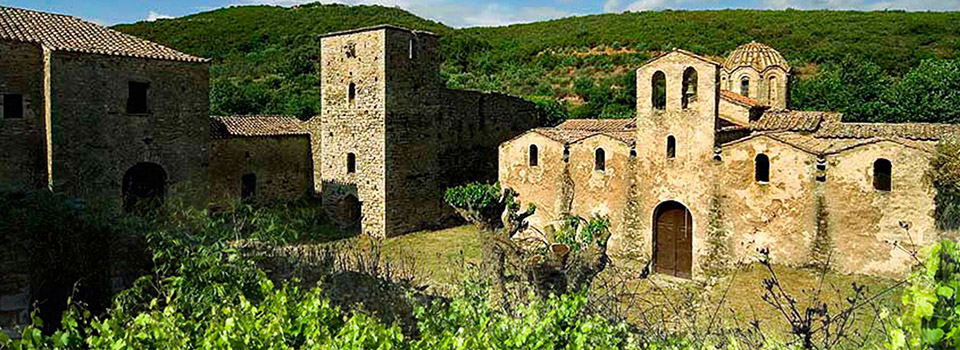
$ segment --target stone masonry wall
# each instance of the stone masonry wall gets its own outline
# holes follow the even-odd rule
[[[503,188],[510,188],[518,192],[518,201],[523,204],[533,203],[537,206],[535,214],[527,219],[532,227],[542,228],[560,218],[562,214],[569,212],[572,198],[564,198],[568,187],[572,187],[566,172],[567,164],[563,159],[564,144],[544,136],[536,132],[529,132],[521,136],[503,143],[499,149],[499,182]],[[530,145],[536,145],[538,150],[538,166],[530,166],[529,159]]]
[[[4,243],[0,250],[0,330],[6,331],[9,336],[15,336],[14,327],[28,323],[31,296],[29,267],[31,263],[30,258],[23,246],[26,242],[18,237],[10,237],[3,234]]]
[[[322,112],[320,118],[319,138],[322,145],[320,168],[323,205],[331,215],[338,212],[338,206],[346,204],[345,198],[351,195],[359,199],[361,207],[361,225],[363,233],[378,236],[384,231],[385,212],[384,151],[385,143],[385,96],[384,47],[385,33],[381,31],[366,31],[344,35],[321,38],[320,75]],[[350,152],[356,155],[356,170],[353,174],[347,171],[347,156]],[[352,104],[349,100],[349,83],[354,83],[356,94]],[[340,221],[346,219],[333,216]]]
[[[620,236],[624,231],[624,212],[629,188],[630,180],[634,175],[630,166],[635,160],[630,160],[630,145],[621,141],[605,135],[596,135],[570,145],[570,161],[568,165],[568,171],[574,187],[572,191],[573,195],[571,214],[577,216],[588,219],[595,214],[607,216],[610,220],[612,234]],[[605,155],[605,170],[595,170],[595,153],[598,148],[603,148]],[[611,243],[620,242],[620,237],[611,237]]]
[[[35,188],[46,184],[45,122],[43,96],[43,51],[39,45],[18,42],[0,41],[0,50],[3,54],[3,58],[0,62],[0,150],[0,188]],[[21,94],[23,98],[23,118],[13,119],[3,115],[2,94]]]
[[[810,261],[811,246],[817,229],[816,225],[817,217],[816,200],[818,183],[815,178],[816,170],[816,156],[765,136],[759,136],[725,146],[720,174],[721,203],[725,228],[730,230],[733,256],[750,262],[757,257],[757,249],[764,248],[769,249],[772,260],[776,263],[796,265],[804,265]],[[762,153],[770,158],[770,181],[766,183],[755,182],[755,158]]]
[[[914,262],[910,254],[933,240],[937,232],[934,221],[934,188],[924,177],[929,166],[929,152],[886,140],[872,144],[858,147],[827,157],[827,176],[825,185],[829,232],[833,247],[834,267],[842,271],[880,275],[903,276]],[[892,190],[888,192],[878,191],[873,187],[873,164],[880,157],[892,162]]]
[[[242,178],[245,174],[254,174],[256,179],[255,193],[251,200],[260,203],[295,200],[308,196],[314,187],[310,139],[307,135],[295,136],[267,137],[240,137],[211,140],[210,151],[210,173],[211,205],[215,206],[228,204],[232,201],[240,199]]]
[[[636,225],[611,252],[612,256],[651,257],[651,243],[653,236],[653,217],[657,207],[668,201],[674,201],[683,205],[690,211],[693,221],[693,276],[699,275],[699,256],[705,252],[710,203],[717,193],[717,163],[712,160],[717,116],[719,85],[719,66],[677,51],[658,58],[637,71],[637,103],[638,119],[636,179],[637,189],[631,199],[636,203],[638,210],[631,219]],[[691,66],[698,71],[698,97],[687,109],[683,109],[678,92],[682,91],[682,78],[684,70]],[[659,70],[666,75],[667,106],[663,111],[654,110],[652,102],[652,77]],[[668,136],[676,137],[676,157],[668,160],[666,153]]]
[[[181,200],[187,205],[206,206],[209,186],[208,161],[209,126],[209,64],[152,60],[76,53],[54,52],[50,60],[52,102],[53,175],[55,187],[71,196],[115,202],[121,197],[121,182],[126,171],[138,163],[147,162],[158,164],[165,170],[167,178],[166,191],[168,201]],[[149,114],[127,114],[126,106],[130,81],[149,83],[148,98]]]
[[[363,232],[376,236],[393,236],[421,229],[443,226],[456,219],[455,213],[442,200],[444,188],[470,181],[494,181],[497,167],[496,146],[537,124],[535,106],[516,98],[487,93],[445,90],[439,75],[439,48],[436,36],[391,28],[380,28],[325,37],[321,39],[321,88],[323,111],[320,120],[323,201],[329,212],[335,212],[338,204],[346,195],[360,193]],[[346,174],[346,153],[356,153],[357,173]],[[356,97],[352,106],[346,93],[351,82],[356,85]]]

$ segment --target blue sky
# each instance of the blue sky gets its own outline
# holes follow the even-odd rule
[[[739,0],[731,1],[709,0],[597,0],[591,1],[569,0],[505,0],[487,1],[465,0],[336,0],[331,2],[350,4],[375,4],[401,7],[418,15],[456,27],[504,25],[577,15],[613,12],[667,9],[712,9],[735,8],[778,9],[788,8],[803,9],[843,9],[866,10],[900,9],[912,11],[943,11],[960,10],[960,0]],[[314,1],[304,0],[138,0],[0,0],[0,5],[19,7],[72,15],[103,24],[108,25],[184,15],[232,5],[263,4],[289,6]]]

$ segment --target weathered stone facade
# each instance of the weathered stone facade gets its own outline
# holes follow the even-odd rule
[[[773,262],[791,265],[823,264],[828,259],[831,267],[845,272],[892,276],[904,274],[914,262],[910,253],[936,238],[934,190],[925,175],[935,143],[947,134],[960,134],[960,126],[927,124],[877,124],[845,123],[837,113],[789,111],[782,103],[788,100],[789,67],[778,53],[761,44],[751,43],[749,47],[766,47],[760,56],[733,53],[724,65],[679,49],[656,58],[637,70],[637,117],[634,128],[620,121],[569,121],[554,128],[538,128],[500,145],[500,180],[503,186],[519,190],[521,202],[536,203],[538,211],[530,223],[539,229],[567,215],[588,216],[598,212],[610,216],[613,233],[608,249],[623,262],[651,262],[656,271],[683,277],[703,277],[712,242],[726,246],[731,262],[755,260],[758,250],[768,250]],[[759,96],[759,100],[724,90],[739,71],[753,71],[758,79],[775,75],[776,87],[763,86],[750,94]],[[595,169],[596,154],[588,152],[600,147],[605,148],[609,175],[575,176],[582,169]],[[537,146],[538,162],[531,164],[531,146]],[[601,141],[613,139],[630,140],[617,146]],[[764,96],[763,90],[776,92],[777,97]]]
[[[133,210],[153,201],[174,201],[196,206],[206,206],[208,193],[209,89],[209,67],[207,61],[73,17],[5,7],[0,7],[0,49],[3,59],[0,65],[0,146],[5,150],[0,156],[0,187],[21,190],[50,189],[108,211]],[[0,327],[7,329],[13,324],[22,323],[32,301],[30,271],[24,270],[32,258],[10,244],[0,248]]]
[[[310,136],[302,122],[292,117],[253,116],[212,117],[210,152],[210,205],[216,207],[223,206],[237,200],[255,203],[265,203],[291,201],[307,197],[313,194],[314,172]]]
[[[320,73],[322,111],[318,121],[310,121],[312,133],[321,147],[313,162],[320,165],[319,180],[324,206],[333,217],[346,225],[360,224],[364,233],[376,236],[391,236],[442,225],[456,218],[455,213],[442,200],[445,188],[471,181],[493,181],[497,166],[495,146],[538,124],[536,109],[532,104],[513,97],[488,93],[446,90],[439,75],[440,58],[437,37],[432,34],[388,26],[381,26],[325,35],[320,41],[321,52]]]

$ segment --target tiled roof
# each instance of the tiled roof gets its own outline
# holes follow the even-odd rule
[[[361,32],[388,29],[403,31],[419,35],[440,36],[436,34],[428,31],[418,30],[414,30],[403,27],[386,24],[380,24],[382,25],[377,25],[352,29],[326,33],[320,35],[321,38],[335,36],[350,34]]]
[[[279,136],[302,135],[309,135],[302,122],[297,118],[289,116],[215,116],[210,118],[211,122],[210,129],[211,137],[215,139],[237,137],[260,137]]]
[[[775,111],[766,111],[758,120],[751,122],[750,127],[755,130],[762,131],[781,130],[803,132],[815,132],[820,126],[823,120],[829,118],[839,118],[837,113],[829,112],[795,111],[789,110],[779,110]]]
[[[76,52],[190,62],[204,62],[204,59],[185,54],[164,46],[110,29],[75,17],[0,6],[0,39],[36,43],[55,51]]]
[[[721,90],[721,97],[726,100],[730,102],[738,104],[751,108],[759,106],[758,102],[755,99],[747,97],[732,91],[726,90]]]
[[[960,135],[960,125],[915,123],[894,124],[886,123],[838,123],[824,123],[820,129],[816,132],[816,137],[821,138],[837,138],[862,139],[879,137],[896,138],[902,138],[911,140],[930,141],[938,140],[948,135]]]
[[[751,42],[740,46],[733,51],[728,57],[723,64],[724,69],[730,71],[739,67],[746,66],[754,67],[756,70],[762,71],[771,66],[778,66],[787,71],[791,70],[790,65],[778,51],[767,45],[755,42]]]
[[[605,132],[586,130],[564,129],[554,127],[552,128],[537,128],[532,131],[551,139],[564,144],[573,143],[598,135],[605,135],[625,143],[631,144],[635,142],[636,136],[634,131],[609,131]]]
[[[569,130],[597,131],[602,132],[611,132],[631,130],[636,128],[636,119],[570,119],[555,127],[558,129]]]
[[[686,55],[693,58],[698,59],[712,65],[721,66],[721,63],[707,57],[699,55],[695,53],[686,50],[675,48],[670,51],[663,52],[647,61],[644,65],[652,63],[674,52]]]

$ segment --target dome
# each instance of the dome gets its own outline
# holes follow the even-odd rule
[[[789,72],[791,68],[789,64],[781,54],[770,46],[760,43],[754,41],[740,46],[731,53],[724,62],[723,67],[725,70],[730,71],[743,66],[749,66],[761,71],[773,66],[778,66]]]

